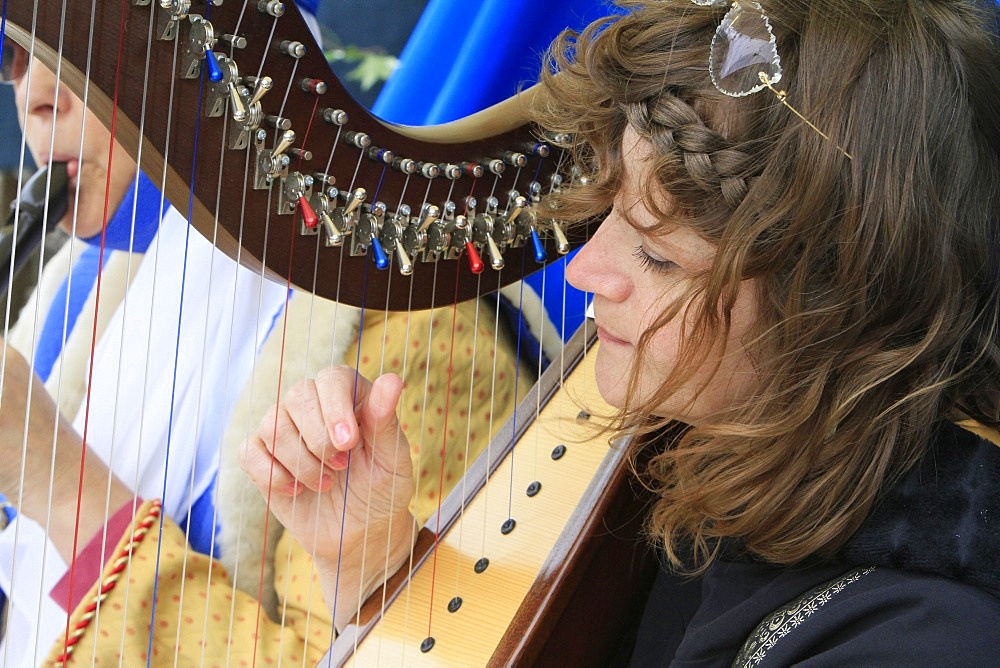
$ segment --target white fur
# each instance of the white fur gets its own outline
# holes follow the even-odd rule
[[[260,352],[250,381],[241,392],[222,442],[222,456],[215,498],[220,528],[219,538],[220,560],[228,568],[235,587],[255,597],[262,591],[261,605],[273,619],[278,619],[277,594],[274,588],[274,553],[282,528],[279,522],[267,512],[266,500],[253,487],[239,465],[239,449],[244,440],[255,432],[265,413],[288,387],[329,365],[344,363],[345,352],[356,340],[360,317],[358,309],[322,299],[306,293],[295,293],[289,302],[285,316],[278,321]]]

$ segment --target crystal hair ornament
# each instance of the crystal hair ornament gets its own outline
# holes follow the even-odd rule
[[[709,72],[713,83],[720,92],[730,97],[744,97],[766,88],[775,94],[779,101],[812,129],[825,139],[832,142],[829,137],[790,104],[787,100],[787,92],[774,87],[782,78],[782,70],[775,37],[769,20],[758,1],[752,0],[736,0],[722,19],[713,37],[709,59]],[[728,0],[690,0],[700,6],[726,6]],[[848,158],[854,159],[845,149],[835,144],[838,150]]]

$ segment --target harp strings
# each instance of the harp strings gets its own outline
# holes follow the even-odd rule
[[[248,178],[244,178],[243,192],[242,196],[234,197],[232,201],[223,201],[223,185],[220,167],[220,176],[215,184],[216,200],[213,204],[217,212],[221,207],[238,207],[243,213],[242,218],[249,224],[257,225],[261,224],[268,228],[272,225],[288,224],[276,218],[272,219],[272,208],[275,203],[269,199],[268,212],[258,212],[250,211],[246,202],[246,185]],[[472,439],[472,424],[471,420],[466,424],[464,445],[460,439],[449,438],[448,431],[451,422],[446,422],[446,427],[440,435],[440,441],[442,446],[441,457],[448,456],[453,456],[457,445],[459,449],[464,451],[462,469],[467,472],[474,444],[474,440],[481,442],[484,435],[479,432],[476,439]],[[471,417],[474,406],[482,400],[475,396],[472,387],[472,378],[478,370],[488,371],[483,367],[477,367],[477,354],[481,345],[478,337],[472,337],[473,353],[471,363],[471,369],[467,372],[470,374],[468,396],[459,399],[451,397],[451,387],[444,388],[447,395],[449,412],[461,406],[467,406],[467,414]],[[480,326],[480,315],[490,316],[498,323],[502,320],[503,316],[500,312],[499,306],[493,309],[477,301],[474,311],[473,320],[473,330],[478,333]],[[423,391],[425,399],[430,393],[429,380],[432,360],[429,349],[425,358],[427,368],[423,380],[424,386],[421,391],[417,383],[409,383],[404,392],[404,399],[411,396],[416,392]],[[149,13],[149,32],[151,37],[147,43],[147,47],[143,91],[150,85],[167,85],[166,82],[149,83],[149,62],[152,58],[149,49],[155,41],[152,37],[154,23],[153,12]],[[436,324],[433,319],[429,319],[427,327],[427,338],[426,342],[428,346],[436,344],[439,329],[443,332],[447,332],[447,325]],[[497,376],[497,359],[494,355],[490,393],[487,401],[492,405],[496,400],[496,395],[499,383],[504,382],[509,383],[510,379],[503,381],[498,381]],[[274,389],[275,398],[280,397],[281,390],[294,382],[298,378],[289,376],[286,381],[283,377],[291,372],[283,368],[279,370],[277,383]],[[187,497],[186,503],[189,514],[195,501],[195,491],[192,467],[192,472],[185,471],[181,473],[191,476],[186,480]],[[432,447],[422,447],[420,454],[421,459],[425,460],[436,456],[435,449],[427,439],[425,425],[421,424],[419,433],[425,444]],[[438,491],[437,495],[439,511],[438,515],[440,518],[440,502],[444,494],[446,483],[444,461],[438,474]],[[340,142],[340,135],[342,128],[338,126],[335,130],[330,130],[338,135],[327,160],[326,173],[329,173],[330,166],[333,162],[333,155]],[[409,352],[409,346],[404,346],[403,365],[402,372],[406,379],[413,366],[408,356]],[[220,165],[227,161],[238,160],[239,152],[234,152],[234,156],[225,156],[228,152],[224,146],[219,146],[219,159]],[[197,379],[197,390],[199,394],[206,390],[208,383],[212,382],[211,379],[206,378],[204,369]],[[173,92],[176,80],[177,46],[176,39],[173,46],[174,55],[173,60],[174,73],[169,84],[171,91],[171,101],[173,97]],[[251,385],[251,394],[264,392],[268,394],[271,390],[271,386],[254,388],[252,386],[257,373],[251,372],[248,381]],[[354,171],[350,181],[350,189],[353,190],[356,186],[362,159],[360,155],[357,162],[354,166]],[[161,193],[165,193],[167,189],[167,169],[165,160],[163,173],[159,175],[159,187]],[[237,334],[232,327],[236,325],[231,320],[229,334],[229,350],[232,357],[234,347],[233,340]],[[293,66],[293,75],[287,83],[282,104],[282,110],[287,102],[291,85],[295,78],[295,70]],[[247,148],[245,152],[244,173],[245,177],[249,177],[249,166],[251,158],[251,148]],[[138,465],[130,482],[133,489],[138,489],[140,484],[140,475]],[[494,196],[501,184],[499,178],[494,178],[489,190],[490,196]],[[225,395],[236,391],[231,387],[235,381],[227,375],[225,381]],[[458,316],[457,306],[451,308],[451,330],[455,329]],[[384,572],[388,567],[387,554],[384,560],[380,554],[378,560],[373,554],[371,562],[381,561],[380,567]],[[456,595],[461,592],[461,574],[456,571],[454,578]],[[144,261],[151,261],[157,266],[160,247],[156,246],[152,257],[146,257]],[[383,338],[390,329],[390,321],[387,314],[382,321]],[[202,342],[199,353],[203,361],[209,354],[209,349],[206,343]],[[498,349],[501,345],[499,337],[499,330],[497,330],[492,338],[493,349]],[[410,186],[408,177],[399,198],[400,206],[405,199],[407,190]],[[199,424],[203,421],[213,419],[213,416],[208,415],[198,412],[195,419]],[[426,205],[430,200],[431,185],[428,181],[427,188],[424,194],[422,203]],[[521,176],[521,169],[514,170],[511,186],[516,186]],[[517,371],[518,367],[515,367],[513,382],[515,389],[522,383]],[[164,155],[168,156],[171,150],[171,144],[169,140],[162,148]],[[453,182],[447,196],[447,200],[451,202],[456,186]],[[129,296],[126,290],[123,307],[127,310],[134,306],[128,303]],[[266,68],[263,59],[258,66],[257,72],[258,78]],[[495,426],[493,423],[494,411],[489,411],[490,417],[489,432],[493,431]],[[141,400],[141,412],[145,414],[147,398],[144,394]],[[377,331],[362,332],[358,336],[363,338],[367,336],[377,336]],[[509,214],[511,208],[511,203],[509,198],[504,203],[503,210]],[[409,340],[410,330],[409,318],[407,319],[406,328],[404,335],[407,341]],[[378,364],[379,370],[385,370],[387,361],[383,358]],[[258,574],[259,585],[261,588],[265,586],[263,574]],[[269,40],[273,40],[276,21],[273,20]],[[322,249],[326,252],[337,252],[343,254],[343,247],[336,249]],[[482,294],[482,277],[476,280],[480,289],[477,289],[477,294]],[[436,273],[439,269],[436,263],[433,268],[425,266],[419,268],[424,270],[431,269]],[[261,561],[267,556],[265,552],[268,548],[265,544],[261,550]],[[362,327],[367,327],[371,320],[361,317]],[[141,448],[143,444],[141,440],[137,443],[127,444],[131,447]],[[219,475],[231,475],[230,471],[223,471],[220,463]],[[89,89],[89,81],[84,87],[84,98],[86,99]],[[210,631],[208,627],[208,616],[206,615],[206,625],[203,633],[207,635]],[[287,327],[287,319],[282,327],[281,336],[283,341],[285,336],[284,328]],[[93,21],[90,30],[91,35],[90,40],[94,41],[94,28]],[[450,346],[453,355],[459,354],[455,349],[454,340]],[[481,540],[483,546],[482,551],[486,552],[486,540],[484,535]],[[250,424],[246,426],[248,435],[253,430],[254,425]],[[431,630],[432,621],[429,617],[426,621],[428,630]],[[178,624],[177,638],[176,642],[180,643],[180,624]],[[114,509],[106,505],[105,514],[110,514]],[[92,342],[96,343],[97,334],[96,323]],[[318,238],[316,244],[316,255],[321,251]],[[81,147],[78,159],[83,160],[82,141],[81,137]],[[119,366],[118,373],[122,374],[129,371]],[[214,263],[209,274],[214,281]],[[222,123],[229,123],[228,115],[224,115]],[[313,346],[312,339],[307,338],[307,347]],[[170,464],[169,460],[164,462],[164,467],[169,470]],[[334,359],[332,350],[330,362],[339,362],[339,359]],[[91,419],[88,412],[85,424],[89,425]],[[157,308],[156,303],[149,306],[151,312]],[[144,113],[140,120],[140,130],[145,119]],[[262,270],[259,277],[261,281],[266,280]],[[462,491],[462,503],[464,506],[466,493]],[[466,380],[451,376],[450,381]],[[137,182],[133,186],[133,192],[137,192],[138,187]],[[474,190],[469,187],[468,196],[472,196]],[[335,280],[328,276],[324,276],[321,280]],[[177,365],[176,357],[177,353],[177,347],[174,351],[175,359],[174,365]],[[297,215],[291,223],[298,225]],[[128,261],[129,267],[134,261],[130,256]],[[114,146],[115,138],[113,131],[112,136],[112,147]],[[166,136],[171,137],[175,136],[173,132],[168,132]],[[261,302],[258,302],[258,315],[260,315]],[[118,405],[120,401],[116,397],[113,404]],[[187,596],[189,592],[182,590],[182,596]],[[142,151],[143,145],[140,141],[138,150]],[[92,654],[96,657],[96,642]],[[170,471],[171,477],[178,474],[174,471]],[[171,118],[169,110],[167,117],[169,124]],[[168,457],[172,454],[168,443]],[[463,490],[465,483],[465,478],[463,475],[462,480]],[[107,196],[105,202],[106,209],[109,203]],[[123,4],[123,9],[127,8],[128,1]],[[125,581],[124,585],[127,591],[129,584]],[[256,491],[249,490],[249,494],[256,494]],[[339,287],[341,279],[335,279]],[[271,336],[279,336],[276,330]],[[212,244],[216,244],[216,239],[212,238]],[[486,313],[487,309],[494,312],[490,314]],[[143,103],[142,107],[144,111],[147,105]],[[133,308],[141,308],[140,303]],[[360,359],[355,363],[360,367]],[[57,384],[61,391],[62,383]],[[497,415],[495,419],[500,420],[501,416]],[[53,448],[56,439],[53,435]],[[315,107],[311,117],[315,116]],[[307,138],[311,130],[307,129]],[[443,388],[434,388],[439,392]],[[191,214],[189,205],[188,218]],[[191,184],[191,192],[193,192],[193,184]],[[286,301],[286,311],[289,306]],[[215,586],[209,582],[209,587]],[[511,174],[504,178],[511,178]],[[412,286],[411,288],[411,302],[412,300]],[[309,313],[313,313],[311,306]],[[447,322],[444,318],[440,322]],[[233,52],[230,47],[230,56]],[[309,320],[312,324],[312,315]],[[246,3],[243,10],[246,11]],[[109,154],[112,152],[109,146]],[[79,192],[75,196],[79,198]],[[74,243],[73,239],[68,243]],[[208,308],[207,302],[204,308]],[[60,367],[60,373],[64,371]],[[122,442],[122,448],[126,444]],[[417,626],[423,626],[422,622]],[[229,634],[233,634],[231,628]],[[339,310],[334,313],[340,314]],[[135,216],[133,210],[133,221]],[[75,212],[74,217],[79,214]],[[93,360],[93,353],[90,358]],[[360,600],[357,605],[360,607]],[[100,607],[97,612],[100,614]],[[92,16],[94,11],[92,6]],[[171,110],[174,105],[170,105]],[[436,303],[436,299],[431,301]],[[113,441],[118,440],[113,437]],[[43,596],[40,591],[39,596]],[[284,358],[283,354],[279,357]],[[240,20],[242,23],[242,14]],[[291,280],[289,276],[289,285]],[[107,498],[110,499],[110,493]],[[170,141],[178,141],[174,139]]]

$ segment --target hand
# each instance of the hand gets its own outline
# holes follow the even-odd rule
[[[18,512],[49,528],[49,538],[67,563],[73,559],[74,542],[79,551],[105,523],[108,510],[112,513],[132,498],[131,492],[118,480],[109,476],[107,467],[95,455],[88,455],[84,464],[82,442],[79,436],[61,416],[40,379],[35,376],[24,358],[0,338],[0,354],[4,354],[0,377],[0,490],[17,508]]]
[[[322,579],[327,606],[334,612],[337,629],[342,629],[356,612],[360,597],[361,602],[407,561],[416,535],[415,522],[408,509],[414,490],[409,445],[394,413],[402,390],[402,380],[392,373],[380,377],[372,384],[348,367],[335,367],[321,372],[314,381],[303,381],[290,389],[282,403],[269,410],[256,436],[244,443],[241,453],[243,468],[267,499],[272,512],[313,556]]]

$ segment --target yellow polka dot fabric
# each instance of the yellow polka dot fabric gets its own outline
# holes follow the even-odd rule
[[[496,326],[495,304],[476,300],[432,310],[400,313],[366,312],[362,321],[359,348],[348,354],[348,365],[354,355],[361,373],[370,378],[386,372],[400,373],[405,383],[400,408],[401,425],[411,444],[417,493],[411,508],[421,524],[437,509],[439,502],[463,476],[467,466],[474,460],[513,410],[518,398],[523,397],[534,383],[532,372],[518,362],[515,347],[504,329]]]
[[[322,607],[309,611],[310,620],[295,617],[306,613],[289,608],[285,624],[271,622],[253,598],[234,589],[223,566],[188,549],[183,533],[172,521],[156,519],[141,541],[133,548],[127,567],[115,581],[113,576],[114,558],[70,618],[70,629],[83,629],[65,665],[152,666],[239,666],[266,665],[313,666],[329,646],[331,619],[324,617]],[[87,623],[99,590],[113,581],[113,586]],[[61,641],[50,653],[46,665],[56,665],[64,646]],[[136,515],[140,520],[148,515],[153,502],[146,502]],[[119,543],[114,554],[121,553],[131,536],[130,530]],[[313,633],[301,632],[309,624]]]
[[[221,666],[314,666],[330,646],[332,623],[308,554],[287,534],[282,537],[275,554],[274,587],[279,597],[279,621],[270,620],[253,597],[234,589],[223,566],[187,548],[183,532],[170,520],[157,520],[132,553],[128,568],[108,593],[89,623],[85,620],[97,594],[99,582],[72,614],[70,627],[83,629],[67,665]],[[346,364],[356,360],[359,370],[370,378],[390,370],[403,376],[404,388],[400,409],[401,424],[411,442],[418,492],[410,507],[421,522],[437,509],[440,499],[452,488],[534,381],[523,365],[520,369],[515,350],[496,325],[496,315],[483,300],[428,311],[403,313],[365,312],[357,346],[347,354]],[[62,641],[49,653],[50,666],[63,651]],[[151,507],[148,501],[136,516],[142,519]],[[105,568],[105,583],[114,560]],[[127,544],[129,531],[116,549]]]

